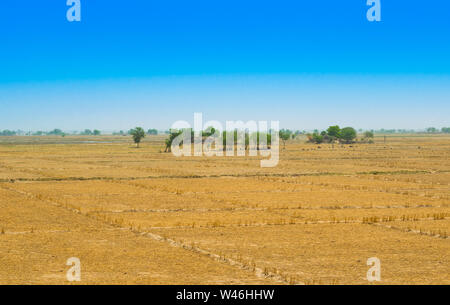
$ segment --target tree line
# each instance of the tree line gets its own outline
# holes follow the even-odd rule
[[[280,140],[281,140],[285,146],[286,140],[293,139],[300,134],[306,134],[310,143],[330,143],[334,141],[350,143],[356,139],[357,131],[351,127],[346,127],[341,129],[337,126],[330,126],[327,130],[319,132],[318,130],[315,130],[311,133],[307,133],[306,131],[283,129],[279,131]],[[0,130],[0,136],[15,136],[19,135],[32,136],[58,136],[75,135],[98,136],[103,133],[97,129],[85,129],[82,131],[64,132],[60,129],[56,128],[50,131],[44,131],[26,132],[22,130]],[[359,133],[363,133],[362,140],[370,141],[374,134],[413,133],[427,133],[431,134],[444,133],[450,133],[450,127],[443,127],[440,129],[433,127],[429,127],[422,131],[402,129],[384,129],[365,131],[359,128]],[[120,130],[119,132],[113,132],[112,135],[118,135],[127,136],[132,135],[134,128],[127,131]],[[151,128],[144,132],[144,134],[151,135],[157,135],[161,133],[156,129]],[[163,134],[172,135],[173,131],[167,130],[162,132]]]
[[[238,142],[239,135],[237,130],[231,131],[223,131],[220,135],[219,131],[212,127],[210,127],[205,130],[201,132],[202,143],[204,143],[207,138],[215,135],[221,137],[223,150],[227,150],[226,149],[228,143],[227,138],[234,138],[233,143],[235,146]],[[260,146],[260,140],[262,144],[262,139],[266,138],[266,144],[268,148],[270,148],[271,140],[271,133],[253,132],[254,133],[244,132],[244,143],[246,151],[249,147],[251,138],[255,139],[257,150]],[[176,138],[184,133],[190,134],[191,144],[195,143],[194,142],[195,136],[194,131],[192,128],[180,130],[170,130],[169,137],[165,141],[165,152],[170,152],[173,142]],[[180,146],[184,144],[184,140],[179,143]]]
[[[323,131],[319,133],[317,130],[311,134],[307,134],[308,142],[317,144],[324,143],[337,143],[335,142],[346,144],[350,144],[355,142],[357,138],[357,131],[352,127],[346,127],[341,129],[338,125],[334,125],[329,127],[328,129]],[[361,139],[361,142],[369,143],[373,143],[374,132],[370,131],[365,131]]]

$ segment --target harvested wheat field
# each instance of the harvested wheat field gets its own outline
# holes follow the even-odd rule
[[[0,137],[0,284],[367,284],[368,258],[375,257],[381,261],[381,281],[377,284],[450,284],[450,136],[410,134],[388,137],[385,144],[382,136],[375,138],[375,144],[322,145],[306,144],[304,139],[290,140],[281,152],[278,167],[261,169],[258,157],[176,157],[164,151],[164,136],[148,136],[137,149],[126,136]],[[81,282],[68,282],[66,260],[71,257],[79,258],[81,263]]]

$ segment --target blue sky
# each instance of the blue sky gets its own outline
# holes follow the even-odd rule
[[[416,1],[398,0],[381,0],[381,22],[368,22],[366,18],[366,0],[338,1],[235,0],[183,1],[132,0],[128,1],[81,0],[81,22],[67,22],[66,17],[66,0],[8,1],[0,2],[0,129],[46,130],[56,128],[67,130],[90,128],[109,130],[127,129],[137,125],[166,129],[176,120],[192,120],[194,112],[202,112],[207,120],[279,120],[282,127],[301,129],[324,128],[331,124],[349,125],[359,128],[424,128],[450,126],[450,2],[443,0]]]

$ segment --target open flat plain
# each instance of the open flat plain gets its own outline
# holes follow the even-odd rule
[[[136,148],[129,137],[118,136],[14,137],[0,137],[0,284],[367,284],[367,258],[378,257],[381,263],[381,284],[450,284],[450,135],[389,135],[385,144],[383,136],[375,137],[375,144],[329,145],[306,144],[304,138],[289,141],[281,151],[278,167],[261,169],[258,157],[176,157],[169,153],[163,153],[164,136],[147,136],[140,148]],[[81,260],[81,282],[68,282],[66,260],[75,256]]]

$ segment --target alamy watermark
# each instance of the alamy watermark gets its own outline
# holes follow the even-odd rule
[[[80,22],[81,20],[81,5],[80,0],[67,0],[66,5],[71,7],[67,10],[66,17],[69,22],[77,21]]]
[[[369,282],[380,281],[381,281],[381,262],[379,258],[375,257],[372,257],[367,260],[367,265],[372,267],[367,271],[366,277]]]
[[[242,156],[255,156],[270,157],[260,161],[260,167],[274,167],[278,164],[279,158],[279,121],[270,121],[270,130],[267,121],[248,121],[244,123],[243,121],[226,121],[224,129],[221,122],[213,120],[203,123],[203,117],[202,113],[194,113],[194,124],[193,129],[187,121],[178,121],[171,125],[171,132],[170,143],[167,143],[172,153],[177,157],[184,156],[217,156],[221,157]]]
[[[366,15],[367,19],[369,22],[373,22],[375,21],[380,22],[381,20],[381,5],[380,0],[367,0],[367,5],[370,6],[371,6],[368,10]]]
[[[75,21],[80,22],[81,20],[81,0],[67,0],[66,5],[70,7],[67,11],[66,16],[68,21],[71,22]],[[375,21],[380,22],[381,20],[381,4],[380,0],[367,0],[366,4],[371,7],[367,10],[366,16],[368,21],[371,22]]]
[[[71,266],[67,272],[66,275],[66,279],[71,282],[77,281],[81,281],[81,263],[79,258],[75,257],[72,257],[68,259],[66,263],[67,266]]]

